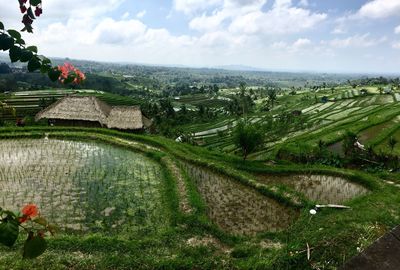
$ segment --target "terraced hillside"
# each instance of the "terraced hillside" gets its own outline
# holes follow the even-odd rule
[[[202,148],[178,143],[161,137],[129,134],[104,129],[29,127],[29,128],[0,128],[0,184],[1,204],[14,211],[27,202],[35,202],[47,217],[59,225],[60,229],[55,237],[49,237],[49,247],[45,254],[35,261],[21,260],[14,249],[0,248],[0,264],[13,269],[32,268],[77,269],[173,269],[177,268],[190,269],[313,269],[316,264],[321,268],[337,267],[400,222],[397,210],[400,205],[397,194],[398,187],[375,176],[354,171],[318,166],[268,166],[258,161],[246,161]],[[314,217],[308,210],[325,203],[348,205],[352,210],[319,209]],[[16,249],[21,245],[24,239],[19,239]],[[308,260],[307,247],[310,255]]]
[[[294,95],[284,95],[278,97],[277,105],[269,112],[264,112],[249,114],[246,118],[253,123],[258,123],[266,127],[265,133],[266,141],[259,151],[250,157],[254,159],[266,159],[275,153],[280,148],[289,144],[296,145],[300,142],[311,147],[317,147],[320,140],[329,145],[332,151],[341,152],[340,142],[348,130],[356,133],[361,143],[379,150],[388,151],[387,141],[391,135],[400,139],[399,129],[400,93],[379,94],[377,88],[370,87],[366,89],[352,89],[341,87],[334,90],[326,90],[313,93],[307,92],[301,92]],[[198,144],[210,148],[217,148],[229,153],[235,152],[235,148],[232,143],[231,132],[237,122],[237,118],[233,117],[207,124],[187,126],[186,130],[192,132]],[[399,153],[400,145],[396,145],[394,152]],[[297,111],[302,113],[293,114]]]
[[[14,121],[16,118],[33,117],[41,110],[64,96],[73,94],[76,95],[93,95],[111,105],[136,105],[140,102],[131,98],[109,93],[101,91],[92,90],[88,89],[80,90],[51,89],[52,90],[42,90],[26,91],[14,92],[10,94],[0,94],[0,100],[10,106],[16,109],[16,116],[9,115],[2,118],[2,120],[7,120]]]

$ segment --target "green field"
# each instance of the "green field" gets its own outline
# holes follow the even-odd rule
[[[360,142],[377,150],[387,151],[385,144],[392,134],[396,135],[399,125],[398,115],[400,111],[399,94],[395,92],[391,94],[379,94],[376,87],[368,87],[368,95],[362,95],[359,89],[353,89],[341,87],[334,90],[321,90],[312,94],[308,92],[301,92],[294,95],[287,95],[279,96],[275,107],[269,112],[255,112],[242,117],[252,122],[267,126],[265,136],[265,143],[259,148],[258,152],[251,155],[252,159],[267,159],[272,158],[276,150],[289,144],[301,143],[316,147],[320,140],[329,145],[333,145],[341,141],[348,130],[358,135]],[[228,153],[233,153],[237,150],[232,143],[231,133],[237,121],[237,117],[225,117],[206,124],[195,124],[185,126],[185,130],[191,132],[198,144],[210,148],[216,148]],[[291,122],[282,122],[279,115],[288,114],[296,110],[301,110],[302,114],[296,117],[292,117]],[[328,102],[324,103],[320,99],[326,95]],[[395,153],[400,152],[400,143],[395,148]]]

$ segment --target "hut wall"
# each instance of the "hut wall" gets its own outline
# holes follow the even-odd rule
[[[53,123],[55,126],[59,126],[84,127],[98,128],[102,127],[100,123],[98,122],[92,121],[74,120],[55,119],[51,119],[50,121],[49,119],[49,124]]]

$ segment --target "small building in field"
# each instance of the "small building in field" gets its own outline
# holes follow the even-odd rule
[[[385,87],[383,91],[385,94],[392,94],[392,92],[393,92],[391,87]]]
[[[139,106],[111,106],[92,96],[68,96],[61,99],[43,110],[36,115],[35,120],[47,119],[50,124],[58,126],[72,126],[95,127],[104,127],[112,129],[136,131],[143,130],[151,126],[151,121],[143,115]]]

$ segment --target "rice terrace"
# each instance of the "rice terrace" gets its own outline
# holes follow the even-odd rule
[[[0,1],[0,269],[160,269],[395,270],[400,268],[400,123],[399,22],[400,2],[392,0],[329,1],[310,0],[200,1],[171,0],[163,1],[89,0],[85,1],[19,0],[13,4]]]

